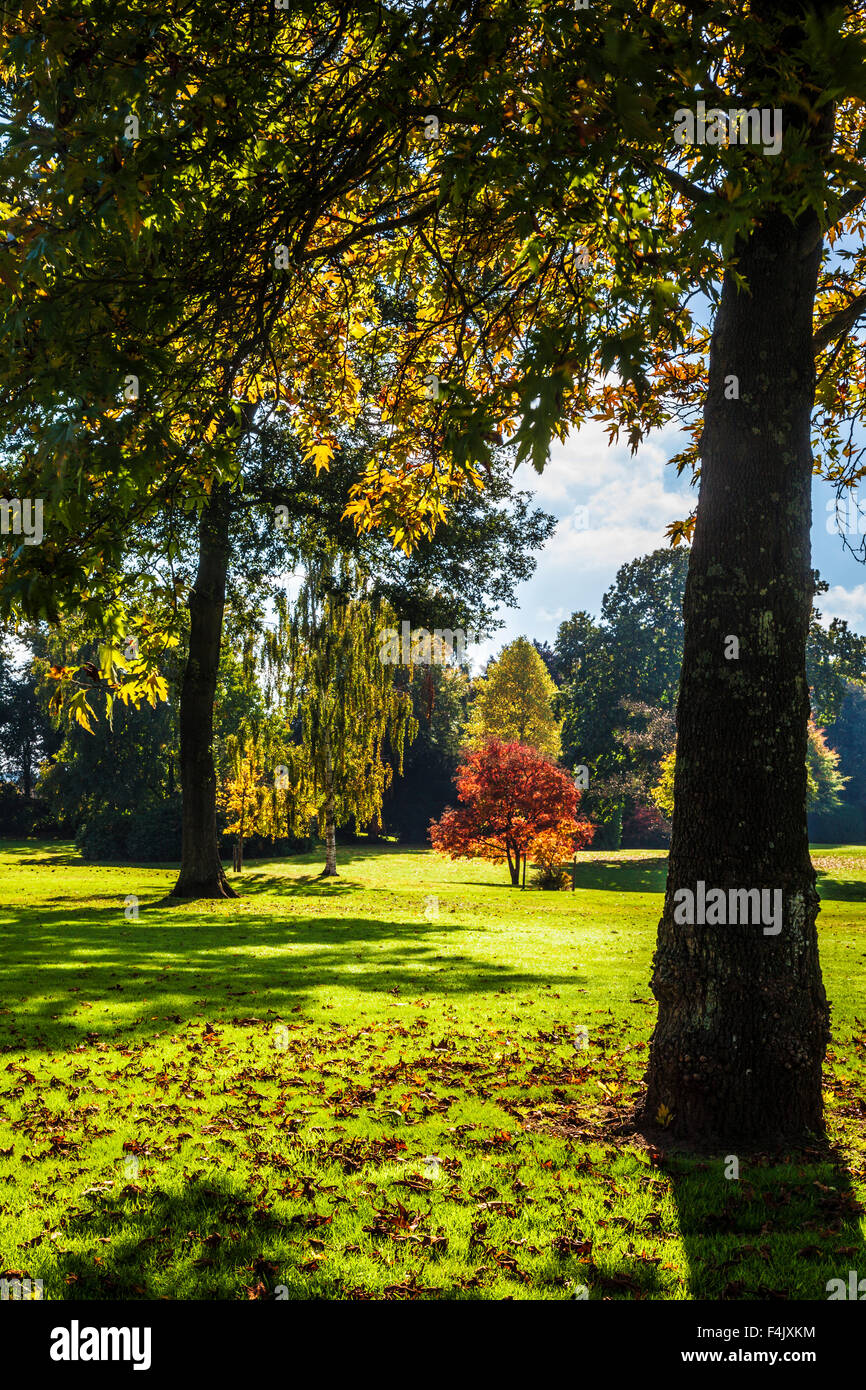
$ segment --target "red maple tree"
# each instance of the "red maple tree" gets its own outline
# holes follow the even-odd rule
[[[549,851],[550,834],[555,834],[561,842],[563,861],[591,840],[594,828],[588,820],[576,816],[579,794],[571,777],[548,756],[529,746],[493,738],[477,749],[464,751],[455,779],[460,806],[446,809],[439,820],[431,822],[429,833],[434,849],[453,858],[479,858],[494,862],[507,860],[513,886],[518,885],[521,857],[530,856],[534,840],[544,834]]]

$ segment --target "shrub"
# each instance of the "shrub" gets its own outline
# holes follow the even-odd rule
[[[133,810],[129,820],[126,843],[126,857],[137,862],[175,862],[180,860],[182,840],[182,811],[181,800],[179,796]]]
[[[665,848],[670,844],[671,826],[655,806],[638,806],[630,818],[624,822],[622,830],[622,847],[627,848]]]
[[[105,860],[123,860],[126,856],[126,846],[131,817],[131,812],[120,811],[113,807],[102,807],[90,815],[78,829],[75,836],[75,843],[85,861],[94,862]]]
[[[177,796],[143,805],[132,810],[103,807],[90,815],[76,833],[76,844],[85,861],[97,862],[102,860],[144,862],[177,862],[181,852],[181,798]]]
[[[862,807],[844,803],[829,811],[810,813],[808,817],[809,838],[813,843],[836,844],[866,844],[866,829]]]
[[[572,855],[571,841],[564,838],[554,830],[542,832],[533,841],[530,847],[529,856],[535,868],[532,880],[535,885],[546,890],[559,890],[569,885],[570,879],[566,866]]]

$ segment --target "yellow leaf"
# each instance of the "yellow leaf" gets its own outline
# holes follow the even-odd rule
[[[317,473],[328,466],[334,454],[334,449],[332,445],[325,443],[320,443],[312,447],[307,453],[304,458],[305,462],[312,461],[316,469]]]

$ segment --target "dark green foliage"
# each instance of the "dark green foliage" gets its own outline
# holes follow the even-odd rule
[[[20,787],[14,782],[0,782],[0,837],[17,838],[25,838],[37,835],[44,837],[56,834],[56,828],[44,801],[38,798],[25,796]]]
[[[582,805],[600,825],[593,846],[618,849],[623,815],[634,811],[634,791],[621,780],[644,759],[624,746],[616,734],[628,720],[621,701],[638,702],[661,713],[674,711],[682,656],[682,598],[688,561],[687,549],[661,549],[621,567],[611,588],[603,595],[601,620],[597,625],[586,612],[576,613],[559,628],[555,648],[564,676],[557,707],[563,719],[563,761],[570,766],[584,764],[590,768],[590,785]]]
[[[814,607],[807,642],[807,676],[812,693],[812,711],[815,722],[824,728],[838,718],[851,682],[866,680],[866,638],[850,631],[846,621],[834,617],[826,629],[820,622],[821,613]],[[829,586],[815,573],[815,596],[827,591]],[[830,738],[830,746],[836,746]]]
[[[842,794],[843,802],[866,812],[866,692],[859,686],[847,681],[843,700],[837,719],[825,729],[827,743],[840,754],[840,765],[842,772],[850,778]]]
[[[582,804],[599,823],[594,848],[619,848],[618,816],[628,827],[623,843],[663,845],[664,837],[632,823],[636,808],[651,805],[645,793],[654,767],[667,750],[664,725],[675,717],[683,643],[682,604],[689,551],[663,548],[621,567],[612,586],[604,595],[599,624],[587,612],[575,612],[558,630],[552,662],[559,685],[558,712],[563,719],[563,760],[569,765],[587,764],[591,782]],[[814,608],[807,649],[807,671],[816,723],[837,719],[826,727],[826,743],[841,754],[839,771],[851,779],[842,799],[866,809],[866,697],[853,682],[860,679],[866,665],[866,638],[850,631],[845,621],[834,619],[826,629]],[[634,716],[644,705],[648,727],[643,731]],[[815,572],[815,594],[826,592],[828,586]]]
[[[430,821],[439,817],[447,805],[454,801],[454,776],[458,762],[460,743],[459,731],[465,720],[468,698],[468,681],[460,671],[441,666],[415,667],[411,684],[414,716],[418,721],[418,732],[413,743],[405,747],[403,775],[395,778],[385,797],[383,819],[385,832],[396,835],[402,843],[427,844]]]
[[[76,834],[76,845],[87,862],[119,861],[166,863],[179,860],[181,845],[181,798],[177,794],[170,799],[155,801],[134,808],[100,807],[91,812]]]
[[[137,709],[116,705],[112,727],[100,719],[91,734],[76,725],[69,728],[57,753],[40,778],[39,792],[45,799],[59,823],[78,832],[93,818],[102,828],[114,823],[111,817],[130,814],[141,807],[155,804],[174,792],[176,768],[172,709],[163,703],[154,709],[147,705]],[[94,828],[94,835],[100,844],[106,830]]]
[[[617,850],[621,848],[622,842],[623,818],[623,807],[620,803],[609,810],[605,819],[598,821],[596,830],[591,846],[593,850]]]
[[[28,659],[16,664],[0,644],[0,773],[17,786],[25,798],[30,797],[37,778],[40,761],[56,749],[61,737],[52,727],[44,701],[37,695],[37,681]]]
[[[808,817],[809,838],[811,842],[818,844],[866,844],[866,820],[862,807],[843,803],[831,811],[810,813]]]
[[[171,799],[162,801],[151,806],[139,808],[131,815],[126,847],[128,857],[135,862],[174,862],[179,859],[181,846],[181,799],[176,793]]]

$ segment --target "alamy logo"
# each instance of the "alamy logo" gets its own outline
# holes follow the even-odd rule
[[[751,145],[762,145],[764,155],[779,155],[782,145],[782,111],[778,108],[720,110],[713,107],[707,112],[705,101],[697,101],[696,112],[682,107],[675,112],[674,142],[680,145],[705,145],[718,146],[730,144]]]
[[[777,935],[781,931],[783,903],[782,889],[733,889],[712,888],[707,891],[705,881],[697,881],[697,894],[687,887],[674,891],[674,923],[682,925],[763,925],[763,935]],[[772,893],[772,913],[769,907]]]
[[[467,647],[472,639],[463,629],[435,629],[432,634],[424,628],[412,629],[408,621],[403,621],[399,632],[394,628],[387,628],[381,633],[379,659],[382,664],[409,665],[445,665],[453,660],[459,665],[464,661]]]
[[[25,545],[39,545],[43,538],[43,499],[10,499],[0,498],[0,533],[5,535],[11,532],[15,536],[23,535]]]
[[[20,1279],[16,1278],[10,1279],[3,1277],[0,1281],[0,1301],[28,1301],[35,1300],[39,1301],[43,1300],[44,1282],[41,1278],[33,1280],[28,1278]]]
[[[132,1361],[134,1370],[148,1370],[151,1364],[151,1329],[135,1327],[80,1327],[77,1319],[73,1319],[69,1327],[55,1327],[51,1333],[50,1358],[55,1361]]]
[[[866,1278],[858,1279],[857,1271],[849,1270],[847,1288],[843,1278],[837,1278],[827,1281],[826,1288],[828,1295],[828,1301],[839,1300],[855,1300],[862,1301],[866,1300]]]

